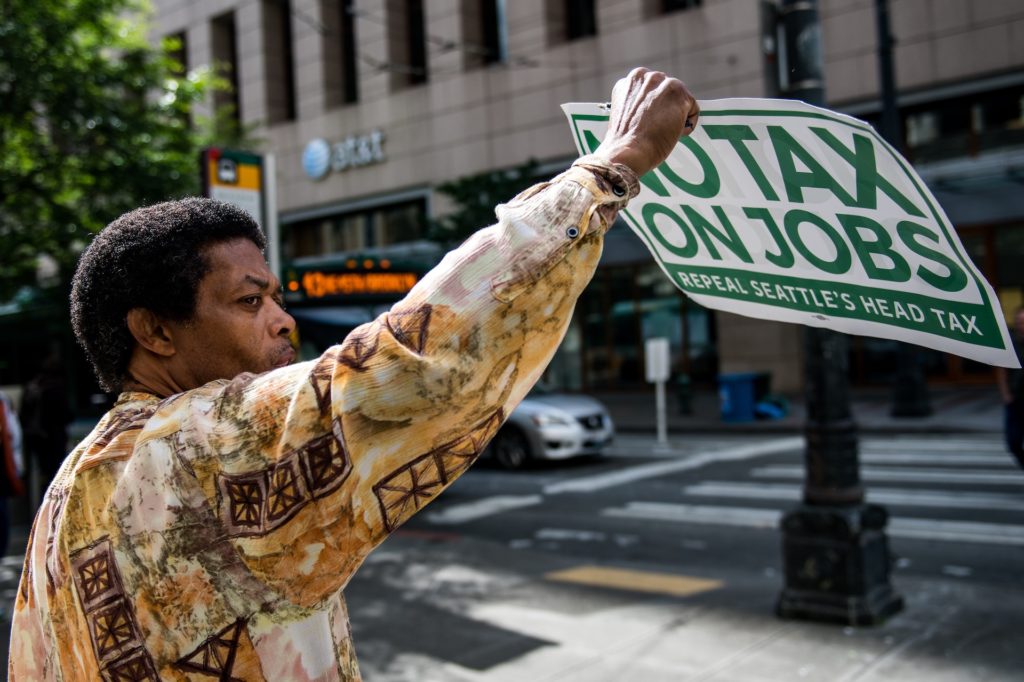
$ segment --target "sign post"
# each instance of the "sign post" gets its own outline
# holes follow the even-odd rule
[[[211,147],[203,150],[200,164],[204,196],[233,204],[249,213],[263,230],[267,238],[267,256],[271,271],[280,276],[279,240],[276,207],[276,183],[274,157],[268,154],[266,158],[252,153]]]
[[[646,339],[645,346],[645,366],[647,382],[655,384],[656,396],[656,408],[657,442],[660,447],[667,448],[667,417],[665,384],[670,376],[670,352],[669,339],[663,337]]]

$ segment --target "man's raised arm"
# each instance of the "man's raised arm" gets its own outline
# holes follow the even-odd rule
[[[287,601],[304,607],[315,604],[344,585],[369,551],[464,472],[543,372],[562,339],[578,296],[591,278],[600,258],[603,236],[617,212],[637,191],[637,177],[657,165],[697,122],[697,102],[678,80],[638,68],[614,87],[609,133],[599,149],[553,180],[533,187],[497,209],[498,223],[477,233],[450,254],[387,313],[358,329],[318,359],[253,378],[240,378],[216,390],[201,389],[182,398],[195,426],[176,435],[201,447],[178,448],[179,452],[202,452],[186,463],[226,535],[253,576]]]

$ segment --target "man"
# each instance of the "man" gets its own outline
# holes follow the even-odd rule
[[[84,254],[73,284],[72,313],[75,330],[105,389],[123,391],[115,406],[67,459],[41,506],[30,541],[12,627],[11,680],[124,679],[359,680],[342,590],[369,552],[466,469],[543,371],[564,334],[576,300],[597,266],[604,232],[624,203],[638,191],[637,177],[660,163],[699,114],[697,104],[679,81],[638,68],[614,87],[609,133],[598,151],[552,181],[532,188],[498,209],[499,223],[469,238],[385,315],[359,328],[317,360],[294,365],[288,339],[294,320],[280,307],[279,284],[262,259],[263,236],[243,212],[209,200],[185,200],[132,211],[105,228]]]
[[[1014,455],[1020,466],[1024,469],[1024,370],[997,367],[997,381],[1004,404],[1004,432],[1008,450]],[[1013,329],[1011,333],[1013,346],[1019,361],[1024,362],[1024,306],[1015,311]]]

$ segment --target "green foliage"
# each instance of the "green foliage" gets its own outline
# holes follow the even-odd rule
[[[451,213],[433,221],[429,229],[428,238],[446,244],[455,244],[462,241],[474,232],[495,222],[495,206],[508,201],[527,188],[543,179],[538,175],[538,163],[532,159],[517,168],[499,171],[491,171],[465,177],[440,185],[436,188],[454,202],[455,210]]]
[[[148,44],[145,7],[137,0],[0,0],[0,250],[0,300],[5,300],[21,285],[34,283],[37,258],[43,253],[55,258],[65,285],[80,250],[98,230],[118,215],[139,205],[198,193],[198,149],[211,138],[190,125],[191,109],[218,81],[209,71],[186,74],[168,55],[176,46],[168,41],[161,49]]]

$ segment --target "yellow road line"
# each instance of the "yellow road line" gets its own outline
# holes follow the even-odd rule
[[[720,588],[724,584],[720,581],[680,575],[593,566],[582,566],[549,573],[545,576],[548,580],[630,591],[667,594],[675,596],[689,596]]]

